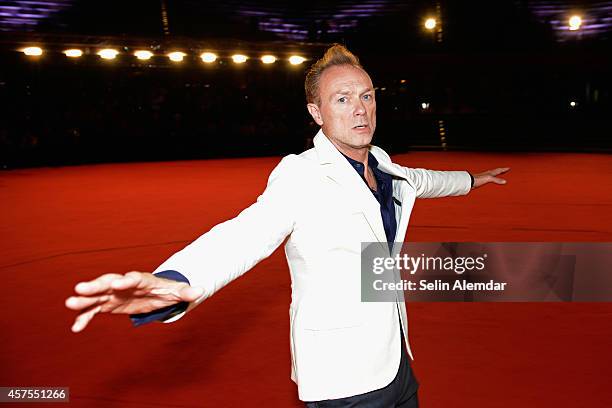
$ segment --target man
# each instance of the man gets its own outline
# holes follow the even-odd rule
[[[376,127],[376,102],[372,81],[355,56],[342,46],[334,45],[311,67],[305,82],[308,111],[321,128],[314,140],[314,148],[299,155],[287,155],[272,172],[266,189],[256,202],[233,219],[218,225],[163,263],[154,273],[130,272],[124,275],[109,274],[75,286],[76,295],[66,300],[67,307],[80,312],[72,328],[75,333],[82,330],[98,312],[128,313],[137,325],[153,320],[174,321],[273,252],[287,238],[285,250],[292,278],[291,331],[292,378],[298,385],[299,398],[312,407],[417,407],[417,385],[410,368],[406,310],[404,302],[362,302],[360,298],[360,242],[378,242],[390,249],[404,238],[415,197],[437,197],[466,194],[473,188],[490,182],[504,184],[505,180],[495,177],[509,169],[500,168],[472,176],[467,172],[445,172],[406,168],[393,163],[384,151],[370,144]]]

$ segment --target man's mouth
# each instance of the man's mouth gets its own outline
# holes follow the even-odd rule
[[[368,125],[366,124],[364,125],[357,125],[352,128],[354,129],[364,129],[368,127]]]

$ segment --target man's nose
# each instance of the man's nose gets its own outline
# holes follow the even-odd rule
[[[365,106],[361,100],[357,101],[354,108],[354,114],[357,115],[361,115],[365,114],[366,111]]]

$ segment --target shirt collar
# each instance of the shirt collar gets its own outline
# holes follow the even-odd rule
[[[384,172],[378,168],[378,161],[371,152],[368,152],[368,165],[373,171],[376,178],[379,182],[387,183],[392,180],[392,176]],[[349,157],[340,152],[357,172],[361,177],[365,179],[364,165],[360,162]]]
[[[342,153],[341,153],[347,160],[356,171],[363,177],[364,177],[364,164],[347,156]],[[368,152],[368,163],[369,167],[373,169],[374,171],[378,171],[378,162],[371,152]]]

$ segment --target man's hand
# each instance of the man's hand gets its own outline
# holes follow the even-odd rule
[[[74,333],[82,331],[98,312],[111,313],[134,314],[145,313],[178,303],[183,301],[188,302],[194,301],[203,294],[203,289],[191,287],[186,283],[155,277],[152,273],[130,272],[124,275],[118,274],[105,274],[91,281],[78,283],[75,287],[76,295],[66,299],[65,304],[67,308],[80,312],[71,328]]]
[[[501,178],[495,177],[506,172],[511,169],[506,167],[504,168],[498,168],[490,170],[477,174],[473,175],[474,179],[474,183],[473,188],[476,188],[488,183],[506,184],[506,180]]]

